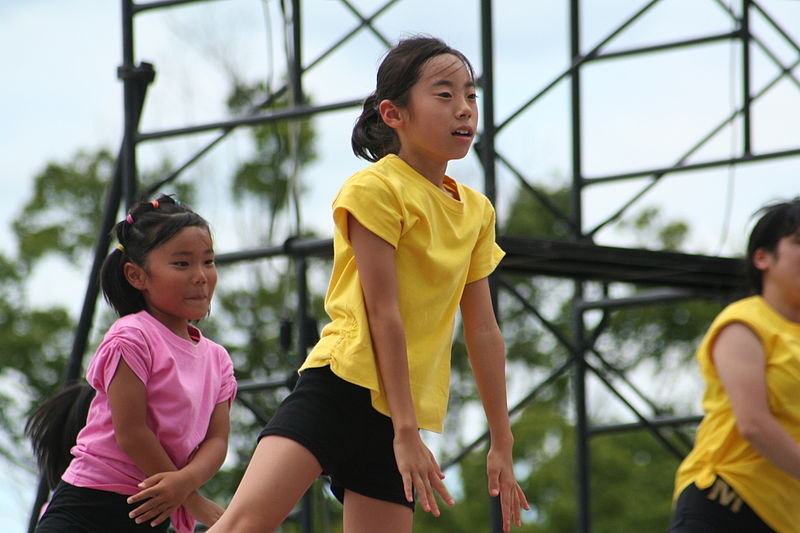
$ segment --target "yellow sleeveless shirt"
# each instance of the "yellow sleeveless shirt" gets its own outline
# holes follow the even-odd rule
[[[725,479],[764,522],[780,533],[796,532],[800,526],[800,479],[794,478],[763,457],[739,434],[729,399],[713,364],[711,353],[714,341],[723,327],[734,322],[743,323],[757,335],[764,347],[769,407],[774,416],[796,441],[800,443],[800,325],[786,320],[767,304],[760,295],[733,302],[717,316],[705,336],[696,354],[706,385],[703,401],[705,416],[697,431],[694,448],[681,464],[676,475],[674,499],[692,482],[701,490],[711,486],[717,475]]]

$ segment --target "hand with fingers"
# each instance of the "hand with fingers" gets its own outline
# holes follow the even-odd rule
[[[147,478],[139,484],[141,491],[127,498],[128,503],[144,502],[130,512],[129,516],[138,524],[150,521],[151,526],[156,526],[166,520],[187,498],[193,489],[180,471],[170,471],[155,474]]]
[[[488,489],[491,496],[500,496],[503,525],[503,530],[507,532],[511,530],[511,524],[521,527],[521,509],[529,510],[530,508],[525,495],[515,478],[512,459],[511,449],[496,449],[493,445],[489,451],[487,458]]]
[[[412,502],[415,493],[424,511],[430,512],[437,517],[441,515],[434,493],[438,493],[444,502],[451,506],[455,505],[455,502],[442,481],[445,477],[432,453],[423,442],[417,430],[410,431],[396,433],[393,443],[396,461],[402,478],[407,501]]]

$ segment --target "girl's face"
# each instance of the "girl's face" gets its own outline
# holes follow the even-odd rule
[[[763,272],[763,293],[765,297],[771,294],[779,295],[800,306],[800,230],[793,233],[784,237],[779,240],[774,252],[770,252],[763,249],[756,250],[753,260],[756,267]]]
[[[217,280],[217,274],[211,237],[206,228],[190,226],[182,229],[170,239],[153,249],[149,254],[144,268],[129,262],[125,266],[128,281],[143,294],[148,312],[178,335],[188,339],[187,321],[201,319],[208,313]]]
[[[422,66],[419,79],[411,88],[407,107],[397,108],[398,120],[394,126],[400,139],[401,148],[398,155],[417,169],[431,167],[445,167],[450,160],[463,158],[467,154],[475,135],[478,118],[476,87],[469,70],[461,59],[451,54],[444,54],[433,57]]]

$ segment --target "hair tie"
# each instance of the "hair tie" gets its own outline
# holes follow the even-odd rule
[[[125,246],[120,243],[118,243],[116,247],[116,249],[120,251],[120,252],[124,254],[125,252]]]
[[[158,209],[159,207],[159,202],[158,200],[154,200],[150,202],[153,206],[154,209]]]
[[[130,214],[128,214],[125,219],[127,223],[132,225],[134,224],[134,220],[132,215]]]
[[[180,201],[176,199],[173,199],[174,205],[179,206],[181,206],[182,205]]]

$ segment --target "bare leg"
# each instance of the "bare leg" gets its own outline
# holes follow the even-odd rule
[[[276,530],[304,493],[321,473],[321,466],[311,452],[295,441],[277,436],[265,436],[259,443],[231,502],[217,523],[210,529],[208,533],[261,533],[272,532]]]
[[[412,533],[413,513],[410,508],[402,505],[372,498],[350,491],[346,489],[344,501],[344,511],[343,520],[345,533]]]

